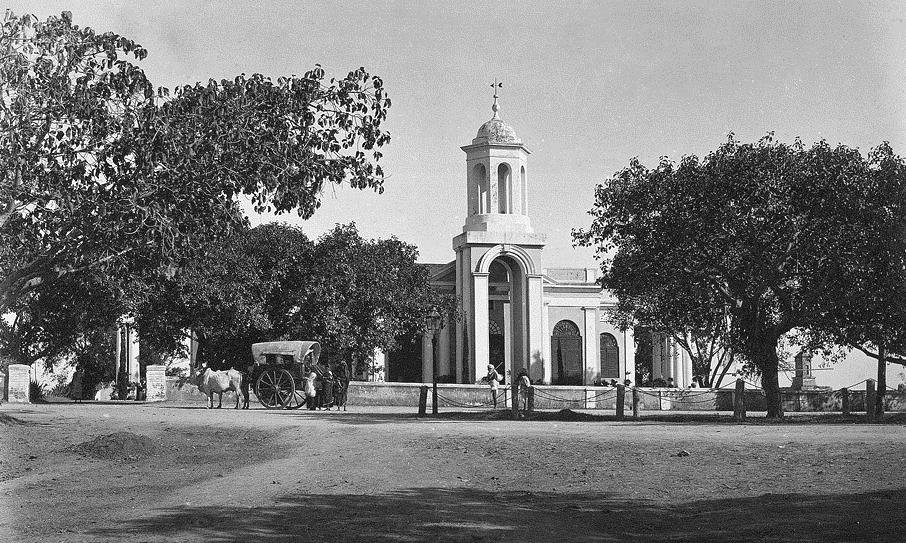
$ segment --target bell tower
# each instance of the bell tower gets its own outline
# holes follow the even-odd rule
[[[493,117],[481,126],[471,144],[461,147],[466,155],[466,216],[462,233],[453,239],[453,248],[456,253],[456,294],[462,301],[463,318],[456,326],[456,377],[459,382],[473,383],[486,374],[488,365],[492,365],[511,383],[521,369],[527,369],[532,380],[550,382],[549,369],[543,347],[542,251],[545,244],[544,236],[534,233],[528,216],[527,169],[528,150],[510,126],[503,122],[499,115],[498,90],[503,84],[494,83]]]
[[[528,216],[527,179],[527,160],[529,152],[518,137],[514,129],[500,119],[497,90],[499,84],[495,84],[494,102],[492,106],[493,117],[481,126],[471,144],[461,148],[466,154],[467,176],[467,215],[463,231],[506,231],[532,233]]]

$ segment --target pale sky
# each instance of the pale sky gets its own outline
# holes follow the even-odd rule
[[[491,117],[491,81],[503,80],[499,112],[532,152],[528,161],[529,211],[535,231],[548,235],[544,267],[593,267],[591,251],[571,248],[570,228],[586,226],[595,185],[628,164],[633,155],[652,166],[660,156],[702,155],[717,147],[731,131],[744,141],[752,141],[772,130],[780,141],[825,139],[866,150],[887,139],[898,153],[906,154],[906,2],[367,2],[12,2],[7,7],[43,17],[69,9],[78,25],[123,34],[150,50],[142,66],[154,83],[165,87],[256,72],[274,77],[305,72],[318,62],[339,78],[360,65],[382,77],[393,103],[386,126],[393,134],[382,164],[388,175],[384,195],[341,188],[325,193],[323,206],[310,221],[284,216],[315,238],[336,223],[356,222],[365,237],[396,237],[419,246],[422,262],[452,261],[451,239],[462,231],[466,210],[465,156],[459,147],[470,143],[480,125]]]

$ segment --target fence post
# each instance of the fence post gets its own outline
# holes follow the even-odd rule
[[[745,394],[745,383],[742,379],[736,380],[735,390],[733,398],[734,410],[734,420],[739,421],[743,421],[746,417]]]
[[[423,385],[420,389],[418,411],[418,416],[422,417],[426,416],[427,406],[428,387]]]
[[[519,409],[520,405],[519,404],[520,400],[518,386],[514,384],[511,387],[511,394],[512,400],[511,407],[512,413],[514,417],[518,417]]]
[[[842,401],[842,415],[849,415],[851,410],[849,389],[845,387],[841,389]]]
[[[616,388],[617,389],[616,404],[616,416],[617,420],[623,420],[625,416],[625,385],[619,383]]]
[[[873,378],[866,380],[865,407],[866,413],[866,420],[869,422],[874,422],[876,418],[875,416],[876,390],[876,382]]]
[[[632,387],[632,402],[633,418],[639,418],[639,395],[637,387]]]
[[[527,412],[533,412],[534,408],[534,393],[535,391],[533,386],[528,388],[527,393]]]

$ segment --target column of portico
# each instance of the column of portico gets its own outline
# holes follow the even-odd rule
[[[544,352],[542,339],[544,334],[543,319],[543,291],[541,274],[527,274],[527,290],[528,336],[528,355],[533,369],[539,362],[542,368],[543,381],[547,383],[551,382],[552,371],[548,357]],[[533,378],[536,373],[530,369],[530,373]]]
[[[462,372],[464,352],[464,327],[468,327],[468,311],[462,306],[463,320],[455,323],[455,348],[454,371],[455,379],[457,383],[462,383]],[[463,274],[462,264],[463,258],[461,250],[456,250],[456,278],[455,292],[458,300],[465,300],[466,296],[461,278],[467,276]]]
[[[431,337],[429,333],[422,334],[422,383],[428,383],[433,381],[433,358]]]
[[[588,384],[591,380],[590,376],[598,374],[601,372],[598,351],[597,316],[597,307],[583,307],[584,321],[583,341],[584,345],[584,361],[583,384]]]
[[[439,376],[450,375],[452,374],[450,351],[450,336],[452,328],[447,323],[444,328],[439,331],[438,336],[438,370]]]
[[[688,387],[692,385],[693,381],[693,373],[692,362],[691,358],[688,353],[683,352],[683,359],[684,363],[683,367],[684,381],[684,387]]]
[[[512,326],[512,304],[509,302],[504,302],[503,308],[504,330],[504,357],[505,361],[504,366],[504,371],[507,383],[511,383],[514,378],[515,372],[519,370],[514,367],[512,343],[514,333]]]
[[[623,347],[621,350],[622,361],[621,359],[622,375],[623,379],[630,379],[635,384],[636,379],[635,372],[635,349],[634,330],[629,327],[623,334]]]
[[[471,330],[472,334],[472,342],[474,346],[473,373],[472,377],[475,381],[486,372],[489,358],[489,340],[488,329],[489,325],[488,284],[489,273],[473,272],[472,277],[472,312],[474,324]]]

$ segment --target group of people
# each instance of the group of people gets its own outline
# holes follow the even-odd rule
[[[486,376],[481,379],[490,385],[490,395],[494,408],[496,408],[500,385],[504,383],[504,378],[492,363],[487,365],[488,372]],[[521,398],[523,410],[528,410],[528,391],[531,386],[531,382],[526,369],[522,368],[517,374],[515,385],[517,388],[519,398]]]
[[[335,365],[335,371],[326,365],[305,365],[303,389],[305,397],[305,405],[309,410],[330,409],[335,406],[339,409],[346,407],[349,378],[348,371],[345,362]]]

